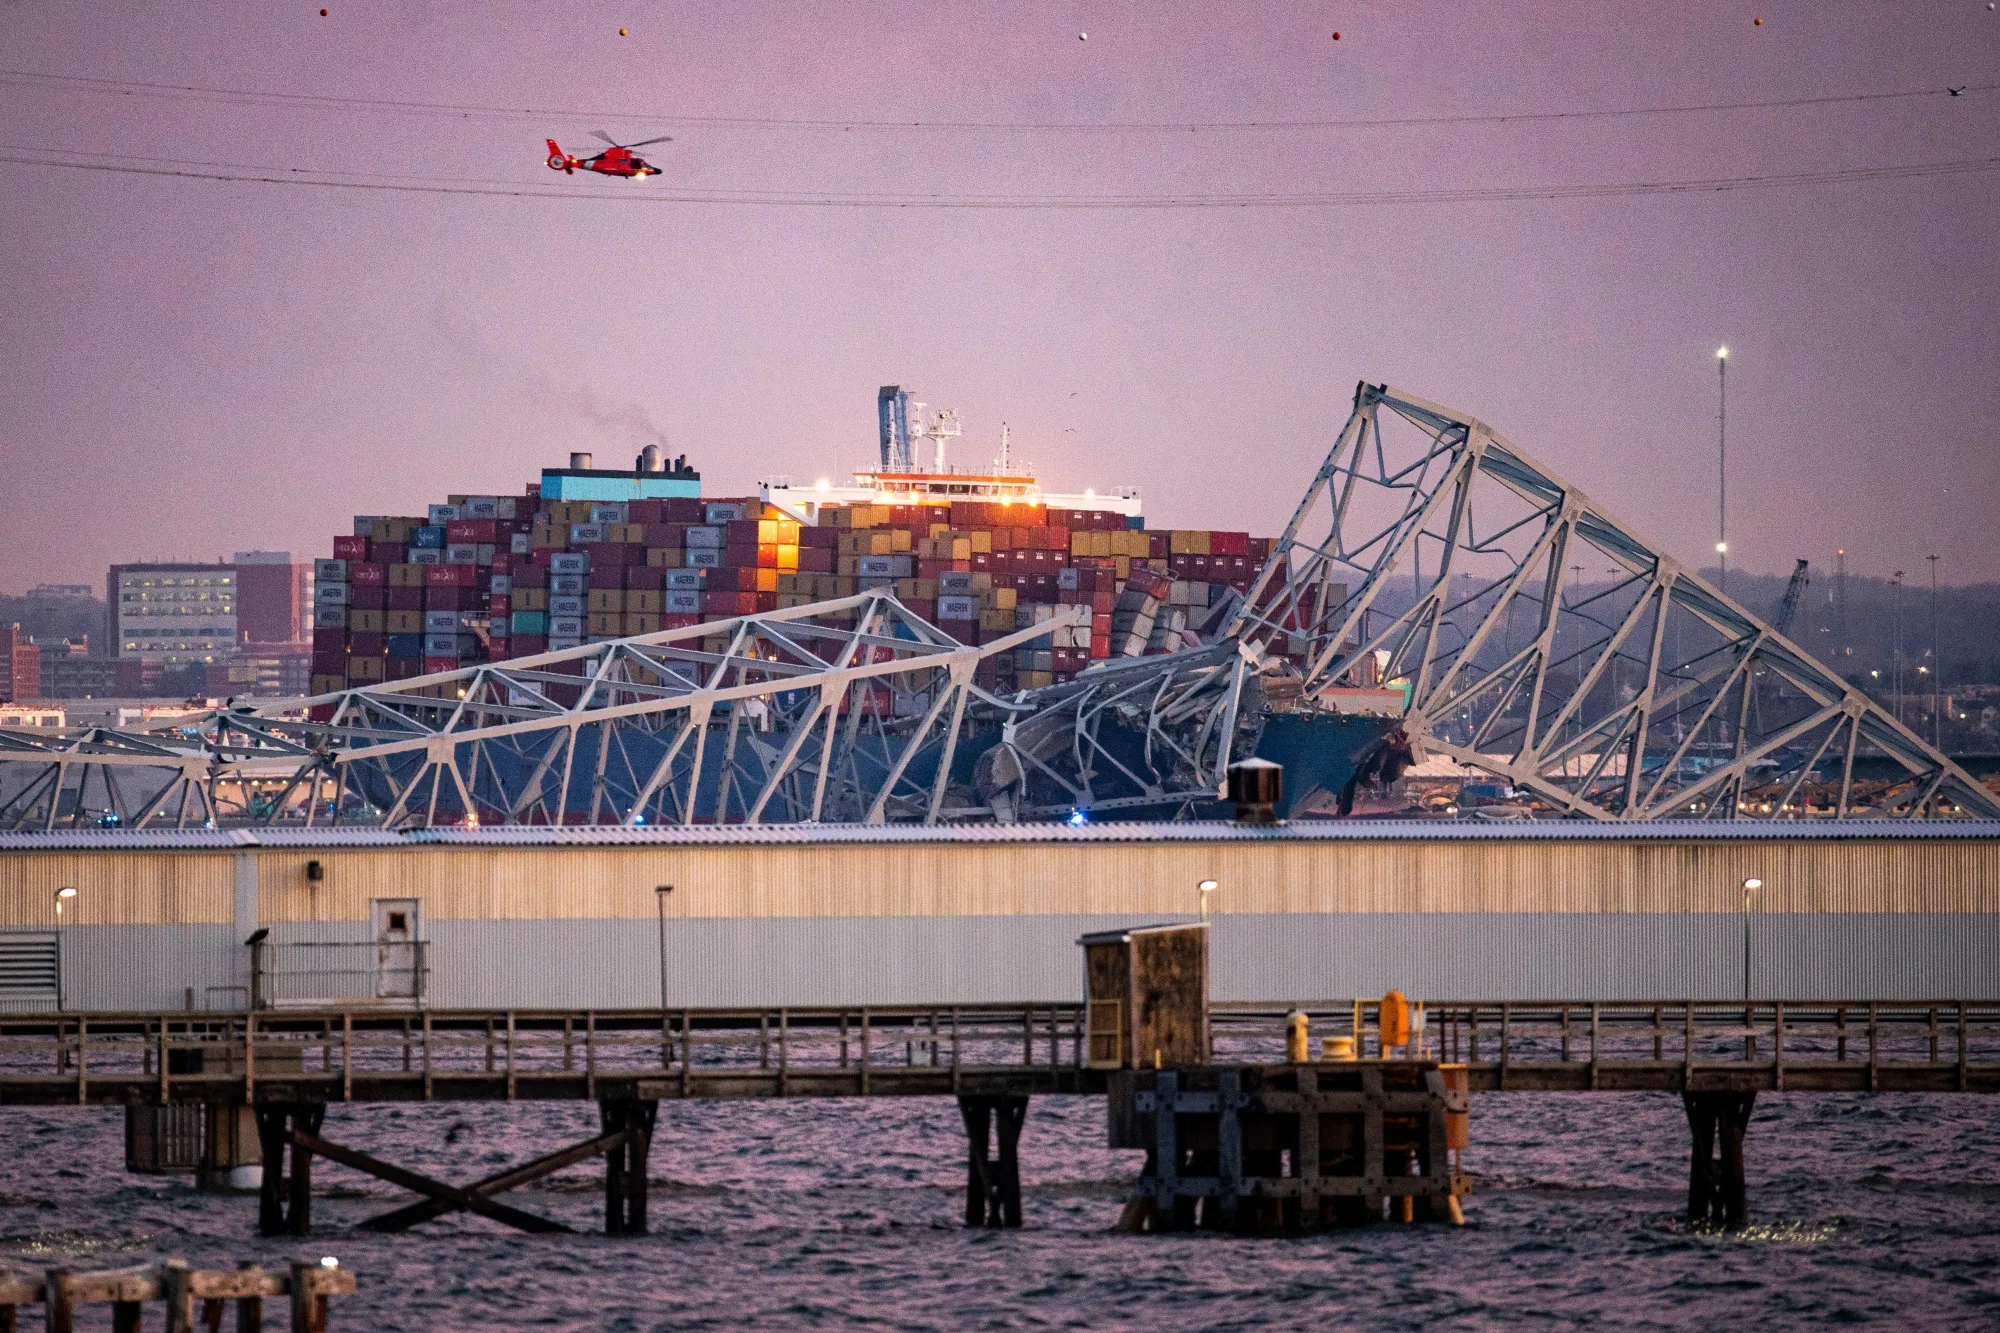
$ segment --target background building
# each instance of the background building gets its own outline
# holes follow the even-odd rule
[[[310,641],[313,594],[313,569],[311,563],[294,563],[290,552],[254,551],[235,553],[237,640],[254,644],[302,644]]]
[[[12,623],[0,632],[0,703],[41,698],[41,650],[24,634],[19,623]]]
[[[231,653],[238,638],[236,565],[231,564],[162,563],[111,566],[106,582],[112,656],[180,667],[217,661]]]

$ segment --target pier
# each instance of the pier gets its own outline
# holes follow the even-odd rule
[[[369,1220],[370,1229],[398,1230],[450,1211],[471,1211],[532,1233],[564,1229],[498,1197],[558,1169],[605,1157],[605,1229],[613,1235],[649,1229],[646,1177],[655,1114],[660,1101],[808,1097],[956,1096],[966,1129],[968,1225],[1020,1225],[1018,1151],[1029,1098],[1140,1091],[1133,1077],[1155,1078],[1093,1045],[1087,1003],[835,1009],[389,1011],[379,1005],[247,1013],[66,1014],[0,1016],[0,1106],[124,1106],[129,1138],[156,1155],[156,1168],[193,1170],[244,1116],[237,1161],[263,1166],[259,1229],[268,1235],[309,1235],[315,1158],[336,1162],[411,1190],[413,1203]],[[1269,1101],[1287,1096],[1367,1097],[1367,1073],[1427,1062],[1448,1069],[1469,1094],[1651,1092],[1680,1095],[1688,1108],[1691,1218],[1741,1222],[1745,1128],[1756,1093],[2000,1092],[2000,1001],[1429,1003],[1410,1047],[1383,1062],[1368,1046],[1377,1001],[1302,1006],[1210,1004],[1206,1061],[1168,1067],[1150,1097],[1208,1092],[1222,1074]],[[323,1133],[327,1108],[353,1102],[582,1100],[599,1104],[601,1134],[468,1184],[409,1171]],[[1308,1032],[1351,1040],[1363,1059],[1288,1060],[1288,1027],[1303,1013]],[[1269,1166],[1241,1168],[1245,1196],[1332,1198],[1341,1186],[1274,1183]],[[1421,1174],[1447,1184],[1383,1192],[1424,1195],[1426,1209],[1470,1186],[1431,1164]],[[1170,1146],[1178,1202],[1211,1186]],[[1291,1153],[1290,1178],[1299,1180],[1303,1153]]]

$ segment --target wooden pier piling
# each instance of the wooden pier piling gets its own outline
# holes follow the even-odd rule
[[[1022,1223],[1018,1152],[1018,1143],[1030,1100],[1026,1095],[961,1096],[958,1100],[968,1139],[968,1170],[965,1218],[967,1227],[1020,1228]],[[989,1143],[997,1137],[998,1159],[989,1156]]]
[[[265,1297],[288,1297],[291,1333],[328,1333],[330,1298],[357,1290],[353,1272],[321,1263],[294,1262],[286,1273],[266,1273],[256,1265],[221,1271],[193,1270],[185,1262],[171,1260],[156,1265],[96,1272],[75,1272],[58,1266],[39,1276],[0,1272],[0,1333],[12,1333],[21,1327],[20,1310],[38,1304],[44,1307],[42,1326],[52,1333],[74,1333],[81,1311],[92,1305],[111,1305],[113,1330],[134,1333],[145,1327],[145,1307],[154,1301],[163,1303],[166,1333],[195,1333],[198,1327],[215,1333],[222,1328],[228,1301],[238,1304],[236,1330],[262,1329]]]
[[[1744,1170],[1744,1139],[1755,1102],[1755,1092],[1708,1092],[1683,1093],[1683,1101],[1691,1132],[1692,1145],[1687,1217],[1691,1227],[1740,1229],[1747,1219],[1747,1192]]]

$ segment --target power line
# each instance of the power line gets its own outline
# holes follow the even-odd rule
[[[1274,132],[1604,120],[1637,117],[1867,104],[1917,99],[1954,97],[2000,90],[2000,84],[1968,85],[1953,91],[1944,87],[1790,98],[1677,104],[1624,108],[1258,121],[1102,122],[906,120],[707,116],[673,112],[544,108],[351,97],[137,81],[0,69],[0,82],[24,86],[61,87],[103,94],[250,105],[264,105],[462,119],[591,119],[724,128],[771,128],[821,130],[1087,133]]]
[[[618,190],[529,187],[502,181],[407,177],[153,159],[86,162],[60,150],[0,144],[0,162],[69,170],[213,181],[407,193],[665,204],[724,204],[790,207],[986,210],[1156,210],[1394,206],[1597,198],[1703,193],[1962,175],[2000,170],[2000,156],[1929,163],[1717,178],[1589,184],[1299,193],[1068,196],[1064,195],[938,195],[662,188],[649,182]]]

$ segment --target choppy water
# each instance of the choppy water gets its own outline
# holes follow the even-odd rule
[[[1681,1222],[1688,1136],[1677,1099],[1660,1095],[1508,1095],[1475,1099],[1473,1168],[1481,1180],[1463,1228],[1391,1225],[1293,1240],[1108,1234],[1140,1157],[1106,1150],[1100,1099],[1037,1099],[1022,1139],[1026,1229],[970,1233],[960,1226],[963,1135],[949,1099],[662,1105],[652,1164],[654,1235],[616,1239],[586,1233],[601,1226],[600,1166],[586,1165],[506,1198],[584,1230],[575,1237],[525,1237],[462,1215],[396,1238],[352,1233],[354,1221],[409,1197],[341,1167],[317,1162],[314,1239],[257,1241],[254,1198],[201,1196],[184,1181],[124,1175],[118,1112],[8,1109],[0,1115],[0,1260],[17,1266],[109,1267],[175,1255],[208,1267],[334,1255],[360,1275],[361,1293],[334,1303],[335,1329],[662,1329],[740,1327],[1028,1328],[1769,1327],[1892,1322],[1915,1328],[2000,1328],[2000,1190],[1992,1165],[2000,1099],[1943,1096],[1762,1098],[1748,1139],[1752,1229],[1736,1236],[1690,1234]],[[333,1107],[323,1134],[449,1179],[470,1179],[597,1132],[594,1107],[572,1103],[516,1106]]]

